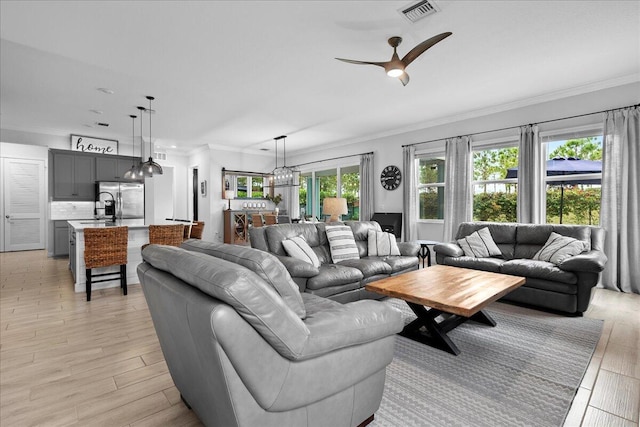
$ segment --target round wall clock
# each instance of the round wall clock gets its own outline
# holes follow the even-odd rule
[[[400,185],[401,179],[401,172],[398,167],[393,165],[389,165],[383,169],[380,176],[380,180],[382,187],[388,190],[395,190]]]

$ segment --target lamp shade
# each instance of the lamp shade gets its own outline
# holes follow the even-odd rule
[[[323,201],[323,214],[330,215],[330,222],[340,221],[340,215],[344,215],[348,213],[347,200],[344,198],[325,198]]]
[[[225,193],[224,198],[230,200],[235,199],[235,191],[231,190],[225,190]]]

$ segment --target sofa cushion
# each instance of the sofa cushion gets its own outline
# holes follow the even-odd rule
[[[419,263],[419,259],[415,256],[387,256],[383,257],[367,257],[363,259],[373,258],[378,259],[389,265],[391,269],[390,275],[396,273],[406,270],[418,267]]]
[[[320,262],[317,256],[310,246],[309,246],[304,237],[301,235],[286,239],[282,243],[288,255],[292,257],[296,258],[309,263],[316,267],[320,267]]]
[[[360,258],[353,234],[352,229],[346,225],[327,225],[325,228],[327,239],[329,243],[332,259],[334,263],[339,263],[346,260]]]
[[[382,230],[379,223],[375,221],[345,221],[345,225],[351,227],[357,247],[358,247],[359,255],[361,258],[368,255],[368,243],[369,231],[374,231],[381,232]]]
[[[475,231],[477,231],[484,227],[488,227],[491,234],[492,238],[501,252],[504,259],[510,259],[514,258],[514,252],[516,240],[517,224],[511,223],[483,222],[463,222],[460,225],[456,234],[456,240],[469,235]]]
[[[148,245],[142,252],[143,260],[157,269],[167,272],[205,293],[233,307],[266,340],[281,354],[290,359],[301,358],[306,347],[310,331],[300,318],[287,305],[274,289],[251,270],[238,264],[202,253],[164,245]]]
[[[399,256],[400,252],[397,244],[395,235],[387,232],[380,232],[373,230],[368,230],[368,256]]]
[[[495,243],[488,228],[486,227],[472,233],[467,236],[462,238],[457,241],[460,246],[467,257],[484,258],[494,256],[502,256],[500,250]]]
[[[379,259],[375,258],[363,258],[359,259],[352,259],[343,261],[338,265],[343,266],[352,267],[357,269],[361,271],[365,279],[366,278],[381,274],[390,274],[392,270],[390,265]]]
[[[553,232],[563,236],[567,236],[584,242],[588,245],[587,250],[590,250],[591,242],[591,227],[587,226],[549,224],[548,224],[518,224],[517,229],[517,237],[514,258],[521,258],[532,259],[535,255],[545,244]]]
[[[554,232],[552,232],[544,246],[535,254],[533,258],[534,260],[547,261],[557,265],[561,264],[565,260],[588,250],[586,243],[567,236],[562,236]]]
[[[194,239],[190,239],[181,245],[182,249],[203,253],[214,257],[223,259],[243,266],[254,272],[275,289],[289,307],[301,318],[305,318],[305,312],[298,286],[293,281],[288,271],[280,261],[272,254],[256,249],[235,245],[231,245]]]
[[[506,274],[543,279],[545,280],[561,282],[569,284],[577,284],[577,276],[571,272],[562,270],[552,263],[544,261],[520,259],[512,260],[506,261],[502,264],[500,272]]]
[[[308,243],[310,247],[315,248],[320,245],[318,230],[314,224],[308,223],[300,223],[296,224],[279,224],[274,226],[264,227],[266,239],[270,252],[279,255],[287,255],[283,245],[282,246],[282,241],[289,238],[302,235]]]
[[[355,268],[336,264],[322,264],[319,269],[319,274],[307,280],[307,289],[319,289],[327,287],[350,284],[354,283],[358,284],[362,280],[364,276],[361,271]]]
[[[461,257],[449,257],[445,258],[445,263],[446,265],[479,270],[500,273],[500,268],[505,261],[498,258],[479,258],[463,256]]]

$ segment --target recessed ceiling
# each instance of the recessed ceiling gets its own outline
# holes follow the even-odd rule
[[[578,93],[640,80],[640,1],[435,1],[441,11],[412,23],[398,13],[408,2],[382,1],[189,1],[171,2],[131,1],[125,2],[1,1],[0,6],[0,32],[1,128],[62,135],[78,133],[127,141],[131,139],[129,114],[137,114],[136,105],[146,105],[145,95],[156,96],[153,133],[159,145],[186,150],[206,144],[240,150],[272,149],[274,136],[287,134],[287,151],[293,152],[313,147],[357,142],[461,116],[479,114],[497,106],[536,99]],[[356,66],[335,61],[334,57],[386,61],[391,55],[386,41],[391,35],[404,38],[399,55],[427,38],[449,30],[454,35],[436,45],[411,64],[411,83],[405,87],[378,67]],[[86,128],[96,122],[94,110],[103,112],[99,120],[111,126]],[[111,89],[112,94],[102,93],[99,88]]]

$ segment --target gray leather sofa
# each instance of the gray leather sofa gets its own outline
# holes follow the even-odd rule
[[[343,261],[338,264],[332,262],[330,249],[325,230],[326,223],[281,224],[264,227],[251,227],[250,232],[250,241],[252,247],[274,254],[285,266],[302,293],[309,293],[341,302],[346,302],[364,299],[382,299],[382,295],[364,290],[366,284],[379,279],[418,269],[419,265],[417,255],[420,249],[418,243],[404,242],[397,243],[402,256],[388,256],[384,257],[368,256],[368,248],[367,239],[369,230],[382,231],[380,225],[374,221],[344,221],[351,228],[358,248],[360,259]],[[283,240],[300,235],[303,236],[320,260],[322,266],[318,268],[306,262],[288,256],[282,244]]]
[[[467,222],[460,225],[456,235],[456,240],[463,238],[484,227],[488,227],[494,241],[502,253],[501,257],[479,258],[467,257],[456,242],[438,244],[434,246],[436,263],[527,277],[526,283],[502,298],[507,300],[578,315],[582,314],[589,306],[592,290],[597,283],[607,260],[603,250],[605,230],[594,226],[478,222]],[[546,244],[551,232],[581,240],[588,243],[588,251],[565,260],[557,266],[549,262],[533,260],[534,255]]]
[[[173,380],[183,399],[206,426],[355,426],[371,420],[381,401],[385,379],[385,369],[393,358],[394,335],[402,329],[403,323],[400,313],[380,302],[371,300],[343,304],[310,294],[300,294],[286,270],[273,255],[252,248],[190,240],[182,248],[151,244],[142,251],[143,259],[137,270],[164,356]]]

